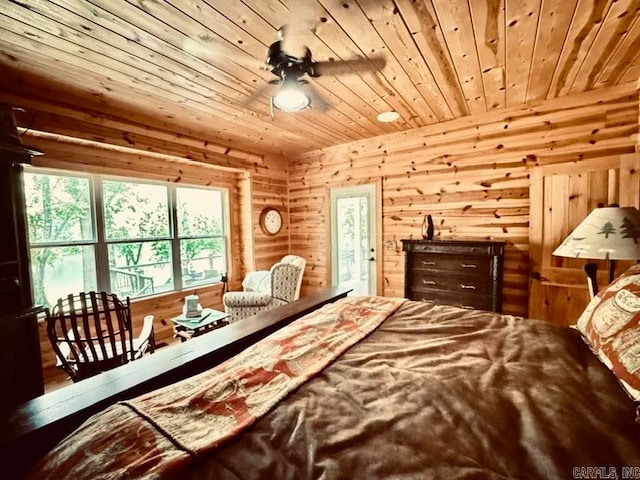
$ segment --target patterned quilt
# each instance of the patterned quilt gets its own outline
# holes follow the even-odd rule
[[[285,397],[323,369],[345,351],[371,333],[403,303],[404,299],[377,297],[354,297],[328,305],[268,337],[226,362],[204,373],[130,401],[119,403],[92,417],[50,452],[31,472],[32,478],[155,478],[172,474],[218,447],[248,428]]]

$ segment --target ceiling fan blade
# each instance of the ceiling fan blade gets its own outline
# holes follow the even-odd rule
[[[194,37],[188,37],[183,40],[182,47],[184,51],[200,59],[218,64],[224,63],[230,61],[251,70],[264,69],[264,61],[258,60],[252,57],[248,54],[240,49],[224,45],[221,41],[217,41],[205,35],[198,38]]]
[[[313,62],[313,67],[315,76],[326,75],[336,75],[352,73],[376,71],[382,69],[386,65],[386,61],[384,57],[380,56],[366,59],[340,60],[336,61],[327,61]]]
[[[247,97],[239,103],[244,107],[248,107],[255,103],[259,98],[263,96],[268,95],[269,90],[276,87],[269,83],[264,83],[255,90]]]
[[[328,109],[328,105],[321,96],[318,92],[314,86],[307,82],[301,83],[301,88],[304,93],[310,98],[311,102],[311,106],[312,110],[318,111],[322,113]]]
[[[317,25],[319,23],[322,11],[317,2],[313,0],[296,0],[289,2],[290,17],[282,33],[282,46],[283,50],[286,54],[297,58],[301,58],[305,56],[307,48],[309,36],[314,32]]]
[[[294,23],[294,24],[283,26],[283,32],[282,49],[287,55],[298,58],[301,58],[305,56],[307,49],[306,45],[308,36],[311,32],[307,29],[299,24]]]

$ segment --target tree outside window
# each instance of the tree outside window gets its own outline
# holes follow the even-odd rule
[[[63,174],[27,169],[24,179],[33,291],[36,304],[51,306],[58,298],[81,291],[102,289],[124,296],[139,297],[194,285],[219,282],[221,274],[227,271],[226,248],[226,215],[223,191],[211,188],[177,187],[171,184],[151,183],[136,181],[103,179],[98,176]],[[94,197],[103,208],[95,211]],[[105,267],[101,268],[98,258],[105,258]],[[102,233],[97,235],[97,225],[103,225]],[[182,272],[181,278],[174,278],[173,272]],[[174,225],[172,210],[176,217]]]
[[[50,305],[58,298],[75,291],[96,289],[95,238],[91,194],[91,182],[88,178],[31,173],[27,172],[24,176],[25,195],[30,249],[30,258],[33,294],[36,304]]]
[[[174,288],[171,259],[171,231],[169,217],[169,188],[163,185],[106,180],[103,183],[103,202],[105,233],[105,238],[108,245],[109,271],[111,291],[121,296],[135,297],[168,291]]]
[[[178,233],[180,249],[182,279],[185,286],[210,282],[214,278],[220,278],[220,274],[227,272],[226,257],[225,253],[226,247],[224,225],[224,199],[221,190],[204,190],[192,188],[176,188]]]

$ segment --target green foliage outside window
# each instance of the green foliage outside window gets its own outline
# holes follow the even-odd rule
[[[25,178],[25,193],[29,239],[31,246],[49,243],[67,243],[92,240],[94,236],[91,210],[90,181],[85,178],[49,175],[27,174]],[[81,247],[68,246],[64,248],[31,248],[31,264],[34,300],[38,304],[48,305],[56,299],[47,298],[44,282],[46,271],[67,256],[79,254]],[[90,284],[95,284],[95,262],[92,258],[88,258],[88,263],[85,274]]]
[[[167,185],[110,180],[98,180],[102,193],[102,210],[101,215],[108,257],[110,285],[112,292],[133,297],[174,289],[172,245],[174,234],[171,224],[170,191],[176,196],[176,212],[179,258],[183,273],[182,286],[219,281],[219,274],[226,270],[222,192],[218,190],[175,187],[171,190]],[[92,179],[88,177],[27,172],[24,177],[34,299],[37,304],[50,305],[59,297],[75,291],[96,289],[98,273],[96,267],[96,248],[98,244],[93,213]]]

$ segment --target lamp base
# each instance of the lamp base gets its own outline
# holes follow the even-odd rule
[[[612,260],[608,260],[609,281],[609,283],[613,282],[614,277],[615,273],[615,268],[616,260],[610,259]]]
[[[594,263],[586,263],[583,268],[586,274],[589,287],[590,298],[593,298],[599,291],[597,279],[597,265]],[[609,283],[613,282],[614,277],[615,273],[615,268],[616,260],[611,260],[607,260],[608,265]]]
[[[586,263],[583,268],[587,277],[588,286],[590,295],[590,298],[592,298],[598,293],[597,270],[597,265],[594,263]]]

